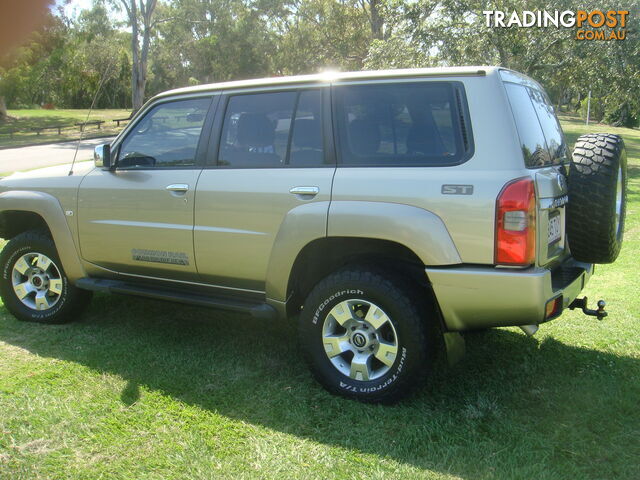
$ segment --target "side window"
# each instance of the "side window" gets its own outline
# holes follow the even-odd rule
[[[549,157],[543,132],[541,128],[527,88],[522,85],[511,83],[505,83],[505,85],[520,139],[526,167],[530,167],[541,166],[549,163]]]
[[[235,95],[230,97],[227,104],[222,130],[218,159],[218,166],[236,168],[274,168],[288,165],[292,167],[311,167],[324,165],[324,158],[321,113],[321,90],[309,90]]]
[[[279,167],[285,163],[289,138],[289,134],[297,92],[267,93],[236,95],[229,98],[226,110],[222,131],[218,161],[218,165],[239,168],[254,168]]]
[[[318,90],[308,90],[300,93],[296,110],[295,118],[292,129],[289,161],[289,165],[293,167],[305,167],[320,166],[324,164],[323,138],[322,132],[321,113],[321,92]]]
[[[178,167],[194,166],[196,162],[196,152],[200,135],[211,100],[210,98],[193,99],[169,102],[157,105],[145,114],[123,141],[119,150],[117,166],[121,168]]]
[[[568,160],[568,149],[564,140],[564,136],[561,128],[550,102],[544,93],[536,89],[529,88],[529,93],[545,137],[552,163],[556,164]]]
[[[568,159],[568,152],[563,133],[551,105],[542,91],[522,85],[506,82],[505,85],[520,139],[526,166],[531,168],[560,163]]]
[[[407,166],[449,165],[460,163],[470,148],[467,136],[471,132],[463,126],[464,117],[459,110],[459,100],[452,84],[441,82],[423,82],[336,87],[336,106],[340,159],[342,164],[350,165]]]

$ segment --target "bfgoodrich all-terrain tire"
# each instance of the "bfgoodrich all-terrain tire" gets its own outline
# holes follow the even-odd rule
[[[437,329],[431,328],[426,313],[419,289],[415,290],[400,277],[395,277],[383,271],[363,267],[345,269],[332,274],[319,283],[308,296],[300,317],[299,331],[301,347],[316,379],[330,392],[361,401],[390,403],[398,400],[423,383],[425,376],[430,370],[431,353],[437,344]]]
[[[91,299],[91,292],[79,289],[69,283],[59,258],[53,241],[47,233],[39,231],[29,231],[18,235],[9,241],[0,254],[0,295],[6,308],[19,320],[54,324],[75,320]]]
[[[567,231],[569,244],[573,257],[582,262],[605,264],[613,262],[617,257],[622,245],[626,208],[627,163],[625,146],[622,138],[612,134],[589,134],[579,137],[573,152],[569,176],[569,200],[567,214]]]

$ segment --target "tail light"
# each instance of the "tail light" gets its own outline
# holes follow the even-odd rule
[[[535,262],[536,214],[536,202],[534,182],[531,178],[527,177],[509,182],[504,186],[497,199],[496,208],[495,264],[519,266],[526,266]]]

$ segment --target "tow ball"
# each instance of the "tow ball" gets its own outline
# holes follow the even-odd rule
[[[606,302],[603,300],[599,300],[597,303],[598,310],[587,309],[587,304],[588,300],[585,296],[584,298],[577,298],[570,304],[568,308],[572,310],[576,308],[580,308],[585,315],[594,316],[599,320],[601,320],[609,314],[605,310]]]

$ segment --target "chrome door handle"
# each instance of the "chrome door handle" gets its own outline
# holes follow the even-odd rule
[[[167,191],[176,192],[186,192],[190,189],[188,184],[171,184],[165,187]]]
[[[296,186],[289,190],[290,193],[296,195],[314,197],[319,193],[319,188],[316,186]]]
[[[171,195],[176,195],[178,196],[183,195],[189,191],[189,187],[190,186],[185,183],[172,183],[171,185],[167,185],[165,189],[170,192],[171,192]]]

